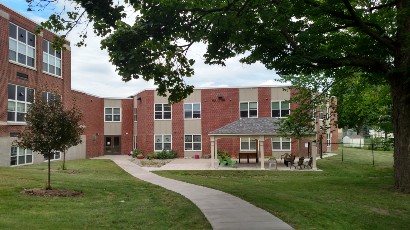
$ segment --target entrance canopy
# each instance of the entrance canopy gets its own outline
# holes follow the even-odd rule
[[[258,140],[259,147],[258,148],[260,156],[261,169],[264,169],[264,140],[267,139],[278,136],[277,131],[279,127],[278,124],[279,118],[263,117],[265,118],[242,118],[236,121],[226,125],[209,133],[211,144],[211,164],[212,168],[215,168],[215,155],[217,147],[217,140],[223,138],[232,138],[249,137]],[[313,160],[315,161],[316,155]]]

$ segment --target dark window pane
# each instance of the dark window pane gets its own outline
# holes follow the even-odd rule
[[[11,37],[15,39],[16,39],[17,29],[16,25],[12,24],[10,24],[9,27],[9,37]]]
[[[112,121],[112,115],[105,115],[105,121]]]
[[[26,163],[32,163],[32,155],[27,155],[26,158]]]
[[[155,143],[155,150],[162,150],[162,144],[160,143]]]
[[[48,54],[48,42],[45,40],[43,40],[43,52],[47,52]]]
[[[25,101],[25,87],[17,86],[17,100],[20,101]]]
[[[32,102],[30,103],[34,102],[34,89],[28,88],[27,89],[27,102]]]
[[[120,115],[114,115],[114,121],[120,121]]]
[[[197,150],[201,150],[201,143],[194,143],[194,148],[192,149]]]
[[[17,121],[21,122],[25,121],[25,113],[17,113]]]
[[[171,119],[171,113],[169,112],[164,112],[164,119]]]
[[[49,43],[49,52],[48,53],[54,56],[54,50],[52,46],[52,43],[49,42],[48,45]]]
[[[171,144],[169,143],[164,143],[164,149],[167,150],[171,150]]]
[[[18,162],[20,164],[25,164],[25,156],[19,156],[18,159],[19,157]]]
[[[16,86],[11,84],[8,84],[8,99],[16,100],[15,99]]]
[[[282,112],[281,116],[284,117],[288,115],[289,115],[289,110],[282,110]]]
[[[196,142],[201,142],[201,135],[194,135],[193,137],[193,141]]]
[[[280,110],[272,110],[272,117],[280,117]]]
[[[155,119],[162,119],[162,112],[155,112]]]
[[[15,112],[8,112],[7,117],[7,121],[15,121]]]
[[[162,104],[155,104],[155,111],[162,111]]]
[[[27,44],[33,47],[35,47],[35,35],[31,33],[27,33],[28,35],[27,34],[28,41],[27,39]]]
[[[185,135],[185,142],[192,142],[192,135]]]
[[[192,150],[192,143],[185,143],[185,150]]]
[[[26,63],[26,55],[18,53],[18,62],[25,65]]]
[[[185,111],[185,118],[192,118],[192,112],[190,111]]]
[[[56,52],[56,57],[61,58],[61,50],[57,51]]]
[[[245,118],[249,117],[248,116],[248,111],[241,111],[240,113],[240,117]]]
[[[250,110],[250,117],[257,117],[257,110]]]
[[[16,52],[11,50],[9,50],[9,60],[17,61],[16,60]]]
[[[171,106],[167,104],[165,104],[163,105],[164,111],[171,111]]]
[[[278,150],[281,149],[280,146],[280,142],[272,142],[272,147],[274,150]]]
[[[26,30],[22,29],[23,28],[18,28],[18,40],[21,42],[26,43]]]
[[[11,157],[10,165],[17,165],[17,157]]]
[[[27,65],[33,67],[34,67],[34,58],[28,57],[27,58]]]
[[[43,71],[49,72],[48,71],[48,64],[43,62]]]
[[[285,149],[289,150],[290,148],[290,143],[288,142],[282,142],[282,149]]]
[[[49,72],[53,74],[55,73],[55,67],[53,65],[49,65]]]
[[[59,76],[61,76],[61,69],[56,67],[56,73],[55,74]]]

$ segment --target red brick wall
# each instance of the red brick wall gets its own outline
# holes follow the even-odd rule
[[[205,89],[201,90],[201,119],[203,142],[202,144],[203,148],[202,154],[211,154],[210,144],[210,140],[208,133],[235,121],[239,119],[239,88],[225,88],[223,89]],[[239,153],[240,149],[240,138],[230,138],[228,139],[220,139],[217,144],[218,148],[219,149],[233,153]],[[222,99],[218,99],[219,95],[224,97]]]
[[[154,96],[155,90],[146,90],[135,96],[142,99],[137,101],[138,105],[137,106],[137,145],[140,150],[146,155],[150,153],[154,152]]]
[[[84,135],[86,135],[86,158],[100,156],[104,155],[104,99],[73,90],[72,95],[73,102],[70,102],[82,111],[83,115],[83,121],[86,127],[84,131]]]
[[[184,119],[183,102],[179,102],[172,105],[172,149],[177,151],[178,153],[178,157],[183,157],[184,155]]]
[[[123,154],[127,154],[131,151],[133,150],[133,127],[134,123],[133,118],[133,106],[134,104],[132,99],[123,99],[122,102],[122,119],[121,117],[122,125],[121,146],[121,153]]]

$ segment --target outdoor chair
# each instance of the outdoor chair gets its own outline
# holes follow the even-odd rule
[[[219,165],[227,165],[227,161],[222,159],[221,156],[217,156],[218,162],[219,160]]]
[[[310,167],[312,170],[313,166],[312,168],[313,159],[311,156],[309,160],[305,165],[304,163],[304,168]]]
[[[232,160],[231,158],[227,156],[226,159],[227,165],[233,167],[237,168],[235,167],[237,167],[237,162]]]
[[[285,157],[284,159],[284,163],[288,168],[290,162],[290,167],[294,164],[295,158],[295,156],[288,155],[288,157]]]
[[[302,170],[302,166],[304,166],[304,157],[300,157],[297,163],[293,164],[293,165],[295,168],[295,170],[298,166],[300,170],[301,168]]]
[[[279,157],[281,157],[281,161],[283,159],[290,158],[290,154],[289,153],[285,153]]]

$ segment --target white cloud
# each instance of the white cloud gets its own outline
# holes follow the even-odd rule
[[[148,88],[154,88],[152,81],[147,82],[142,79],[134,80],[127,82],[123,82],[115,70],[115,66],[110,63],[107,51],[100,49],[100,44],[101,38],[94,35],[91,26],[88,29],[88,38],[86,41],[87,47],[78,47],[73,44],[79,41],[78,34],[82,28],[75,28],[68,38],[71,42],[71,66],[72,88],[84,92],[102,97],[127,97]],[[185,79],[186,83],[202,88],[211,87],[239,87],[265,85],[279,85],[279,83],[273,81],[279,77],[274,71],[268,70],[260,63],[249,65],[239,63],[239,57],[232,58],[226,61],[226,67],[215,65],[210,66],[205,64],[202,56],[206,48],[204,44],[197,44],[192,49],[188,55],[196,60],[194,67],[195,71],[195,76]],[[24,15],[37,22],[43,21],[44,17],[37,15],[38,12],[20,12]],[[135,13],[125,19],[128,23],[132,23],[136,15]],[[126,12],[132,12],[129,8]]]

